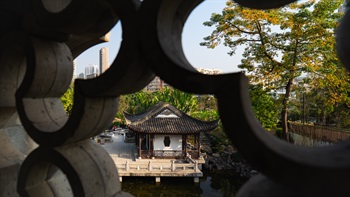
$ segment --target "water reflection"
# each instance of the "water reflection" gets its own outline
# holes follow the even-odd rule
[[[195,196],[222,197],[231,197],[235,195],[246,180],[246,179],[238,176],[232,171],[222,171],[219,173],[205,173],[204,177],[200,178],[200,183],[194,183],[192,178],[176,178],[161,177],[161,183],[155,183],[155,178],[149,177],[123,177],[122,190],[131,194],[137,197],[142,197],[147,196],[151,197],[184,196],[188,197]]]

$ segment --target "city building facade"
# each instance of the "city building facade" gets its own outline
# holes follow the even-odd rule
[[[76,68],[76,60],[73,60],[73,81],[76,77],[77,79]]]
[[[170,86],[164,82],[160,77],[156,76],[145,88],[144,90],[148,92],[153,92],[161,90],[164,88]]]
[[[109,60],[108,62],[109,54],[109,49],[106,47],[104,47],[100,49],[99,54],[99,67],[100,73],[98,74],[101,74],[105,72],[109,67]]]
[[[201,74],[214,75],[221,74],[222,72],[222,70],[218,69],[213,69],[215,68],[210,69],[204,68],[198,68],[200,67],[196,68],[198,72],[203,73]]]
[[[79,73],[81,74],[77,75],[77,79],[85,79],[85,77],[84,73]]]
[[[90,65],[86,67],[85,70],[85,79],[89,79],[97,77],[99,74],[99,70],[97,66],[98,65]]]

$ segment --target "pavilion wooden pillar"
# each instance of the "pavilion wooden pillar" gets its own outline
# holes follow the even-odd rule
[[[199,158],[200,152],[200,133],[196,134],[197,141],[196,139],[197,143],[197,147],[198,155],[197,157]]]
[[[141,136],[139,132],[138,137],[138,146],[139,158],[142,158],[141,151],[141,146],[142,144],[141,139],[140,135]]]
[[[183,158],[186,158],[187,152],[187,136],[188,135],[184,134],[182,136],[182,146],[183,154]]]
[[[154,157],[154,134],[151,134],[150,137],[150,141],[151,143],[150,144],[151,158]]]

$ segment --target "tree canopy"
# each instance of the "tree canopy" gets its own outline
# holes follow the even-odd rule
[[[73,84],[70,85],[70,86],[64,94],[65,95],[62,95],[61,99],[64,109],[68,115],[70,115],[72,111],[73,108],[74,92]]]
[[[348,74],[342,74],[342,78],[335,73],[346,73],[339,65],[339,61],[335,52],[335,30],[343,14],[336,11],[343,2],[340,0],[311,0],[293,3],[283,8],[267,10],[257,10],[245,8],[232,1],[228,1],[221,14],[212,14],[210,21],[205,22],[204,25],[209,26],[214,26],[215,28],[211,35],[205,37],[201,45],[210,48],[214,48],[221,43],[231,49],[228,55],[234,55],[238,47],[245,47],[239,68],[243,69],[250,77],[253,84],[258,84],[268,90],[284,88],[285,92],[282,100],[281,121],[285,137],[288,141],[287,113],[289,109],[289,104],[291,96],[295,83],[295,79],[303,75],[311,78],[312,80],[310,88],[319,88],[322,84],[327,83],[327,87],[337,87],[338,82],[343,81],[344,77],[348,79]],[[341,93],[337,94],[330,92],[330,100],[338,100],[344,96],[345,90]]]
[[[278,108],[276,107],[276,103],[277,103],[273,96],[269,95],[263,88],[262,86],[258,85],[252,86],[254,85],[250,85],[250,96],[253,110],[255,114],[255,115],[259,121],[265,129],[272,129],[277,127],[277,124],[279,119],[278,112]]]
[[[161,101],[170,103],[178,109],[186,113],[189,113],[198,109],[198,101],[196,96],[192,94],[188,93],[172,88],[167,87],[160,91],[150,92],[140,91],[129,95],[125,95],[125,99],[127,100],[128,104],[127,108],[124,110],[130,113],[134,113],[134,114],[142,112]]]
[[[216,120],[220,118],[217,109],[217,101],[214,95],[196,95],[188,93],[169,87],[162,90],[154,92],[149,92],[141,91],[131,94],[125,95],[121,95],[119,99],[119,105],[116,117],[120,122],[115,124],[125,124],[123,112],[125,111],[134,114],[142,112],[146,110],[161,101],[170,103],[177,108],[193,117],[206,121]],[[266,93],[261,87],[256,87],[252,86],[250,92],[254,110],[258,119],[266,129],[274,128],[277,122],[276,117],[276,110],[271,110],[275,104],[271,96]],[[74,94],[73,83],[61,98],[64,108],[69,116],[70,115],[73,107],[73,100]]]

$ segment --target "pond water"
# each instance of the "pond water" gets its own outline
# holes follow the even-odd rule
[[[200,183],[193,183],[193,178],[187,177],[161,177],[161,183],[155,183],[155,177],[123,177],[122,190],[131,194],[137,197],[173,197],[182,196],[191,197],[197,196],[220,197],[230,197],[235,196],[239,189],[244,183],[248,179],[239,177],[235,172],[231,171],[221,171],[217,173],[204,173],[204,176],[200,178]]]

